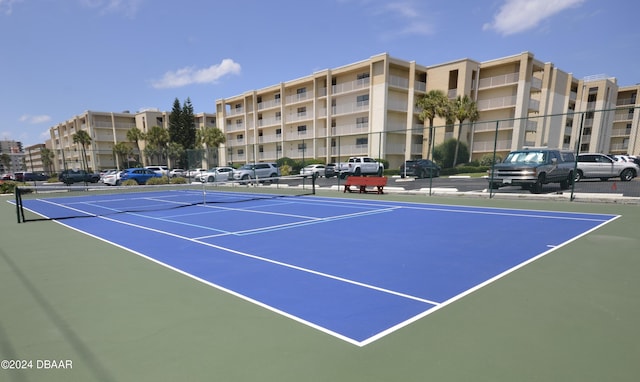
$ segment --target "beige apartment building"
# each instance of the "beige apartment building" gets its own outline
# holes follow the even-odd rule
[[[468,95],[477,103],[480,119],[474,123],[464,122],[460,136],[470,149],[472,160],[493,152],[494,144],[502,157],[512,150],[528,146],[546,146],[573,149],[580,143],[580,151],[640,154],[640,133],[638,128],[637,101],[638,86],[618,88],[615,78],[599,76],[579,79],[547,62],[539,61],[530,51],[516,55],[483,62],[465,59],[432,66],[424,66],[382,54],[338,68],[319,71],[309,76],[216,101],[216,114],[227,139],[221,154],[226,162],[274,161],[282,157],[297,159],[316,158],[327,162],[343,160],[353,155],[367,155],[388,160],[393,169],[407,159],[422,157],[426,154],[423,123],[418,119],[419,111],[414,107],[416,99],[434,89],[441,89],[452,99],[459,95]],[[458,135],[458,122],[447,126],[446,121],[435,119],[435,145]]]
[[[470,158],[461,158],[461,162],[478,159],[493,153],[494,145],[502,158],[511,150],[529,146],[544,146],[591,152],[640,155],[640,133],[637,95],[640,85],[619,87],[615,78],[596,76],[579,79],[547,62],[539,61],[530,51],[511,56],[483,62],[465,59],[429,66],[392,57],[385,53],[337,68],[321,70],[310,75],[215,101],[215,114],[196,114],[196,127],[219,127],[225,135],[227,142],[220,147],[219,164],[271,161],[284,157],[295,159],[316,159],[326,162],[342,161],[351,156],[364,155],[386,159],[391,168],[397,168],[404,160],[423,157],[427,155],[425,122],[420,121],[415,101],[431,90],[440,89],[452,99],[459,95],[468,95],[478,105],[479,121],[448,124],[440,118],[435,118],[435,145],[459,136],[469,147]],[[139,142],[139,150],[125,135],[133,126],[146,133],[153,126],[168,127],[168,112],[144,110],[136,113],[124,112],[120,113],[88,111],[50,128],[56,170],[82,167],[80,148],[72,140],[73,133],[85,129],[93,139],[87,151],[88,168],[99,170],[124,167],[113,154],[114,143],[127,142],[138,153],[144,151],[145,141]],[[149,165],[146,158],[139,156],[144,165]]]
[[[139,155],[145,150],[145,141],[131,142],[127,137],[127,132],[135,127],[145,134],[155,125],[168,129],[168,119],[170,112],[164,112],[157,110],[151,109],[132,113],[125,111],[120,113],[92,111],[87,111],[68,120],[54,126],[49,129],[51,137],[51,148],[55,156],[55,170],[60,171],[64,169],[79,169],[83,167],[81,147],[73,142],[73,135],[80,130],[87,131],[91,139],[91,143],[86,149],[86,157],[87,167],[93,171],[97,171],[109,169],[122,169],[126,167],[126,163],[119,163],[119,159],[113,154],[113,148],[116,143],[123,142],[127,144],[132,148],[133,154],[131,161],[139,161],[144,165],[152,165],[144,155]],[[216,116],[211,114],[200,113],[194,116],[196,128],[215,127],[216,123]]]

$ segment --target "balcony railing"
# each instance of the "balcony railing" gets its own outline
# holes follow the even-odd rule
[[[338,94],[347,92],[357,90],[368,88],[370,83],[370,78],[365,78],[367,79],[362,79],[349,82],[341,84],[333,85],[332,88],[332,94]]]
[[[491,77],[485,78],[481,78],[479,81],[479,89],[508,85],[514,84],[518,82],[519,74],[517,73],[512,73],[508,74]]]
[[[500,97],[488,99],[478,100],[477,103],[478,110],[482,111],[483,110],[494,109],[499,108],[510,107],[514,107],[516,104],[516,96],[507,96],[503,97]]]

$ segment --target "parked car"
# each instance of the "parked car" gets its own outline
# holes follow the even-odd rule
[[[120,178],[120,175],[121,171],[116,170],[112,170],[102,176],[101,181],[103,184],[113,186],[117,185]]]
[[[400,167],[400,174],[401,178],[405,178],[407,176],[414,176],[420,178],[439,177],[441,169],[441,167],[434,162],[428,159],[418,159],[416,160],[408,160],[403,163]]]
[[[338,176],[338,173],[336,169],[336,164],[334,163],[328,163],[325,167],[325,172],[324,176],[327,178],[332,178],[330,177]]]
[[[169,176],[169,171],[167,166],[157,165],[152,165],[150,166],[149,166],[144,167],[161,175],[159,176]]]
[[[24,172],[22,176],[24,182],[25,181],[42,181],[47,180],[50,178],[45,173],[39,172]]]
[[[246,164],[238,169],[233,171],[233,179],[236,180],[264,179],[269,178],[274,178],[280,176],[280,172],[279,169],[275,163],[254,163],[252,164]]]
[[[309,176],[313,176],[317,178],[323,176],[325,176],[325,165],[321,164],[312,164],[306,166],[300,170],[300,175],[301,175],[305,177]]]
[[[558,183],[561,190],[569,189],[575,177],[573,172],[575,161],[573,152],[547,148],[526,148],[521,150],[511,151],[502,163],[495,164],[492,169],[488,171],[488,181],[490,187],[496,189],[503,186],[519,186],[524,189],[529,189],[531,193],[537,194],[541,193],[544,185],[551,183]]]
[[[185,177],[186,175],[186,170],[182,169],[172,169],[169,173],[169,177],[172,178],[181,177]]]
[[[207,169],[203,168],[198,168],[194,169],[191,169],[185,172],[186,173],[182,176],[189,178],[197,179],[201,173],[206,172],[207,172]]]
[[[116,180],[116,185],[119,185],[128,180],[132,180],[139,184],[146,184],[149,179],[157,177],[159,178],[163,176],[160,174],[147,168],[130,168],[123,171],[119,173],[119,179]]]
[[[84,170],[64,170],[58,175],[58,180],[66,184],[69,184],[81,182],[97,183],[101,179],[99,174],[90,173]]]
[[[205,182],[218,182],[228,180],[233,180],[233,173],[234,169],[231,167],[215,167],[203,172],[199,173],[195,178],[196,181]]]
[[[577,160],[577,169],[575,179],[577,181],[588,178],[598,178],[603,181],[616,177],[619,177],[621,181],[630,181],[640,173],[640,167],[636,164],[632,162],[618,161],[608,155],[597,153],[583,153],[578,155]]]
[[[6,173],[2,175],[1,180],[14,180],[14,175],[11,173]]]

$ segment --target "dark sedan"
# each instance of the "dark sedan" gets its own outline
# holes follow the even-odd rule
[[[414,176],[420,178],[439,177],[441,169],[437,164],[430,160],[426,159],[419,159],[417,160],[409,160],[404,163],[400,166],[400,174],[401,178],[405,178],[407,176]]]

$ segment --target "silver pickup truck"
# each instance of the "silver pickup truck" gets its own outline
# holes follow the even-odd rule
[[[503,186],[520,186],[524,189],[529,189],[531,193],[541,193],[544,184],[553,183],[559,183],[561,189],[569,189],[574,179],[575,156],[573,152],[544,148],[540,149],[525,149],[510,152],[502,163],[494,164],[493,171],[489,171],[488,181],[490,187],[496,189]]]

